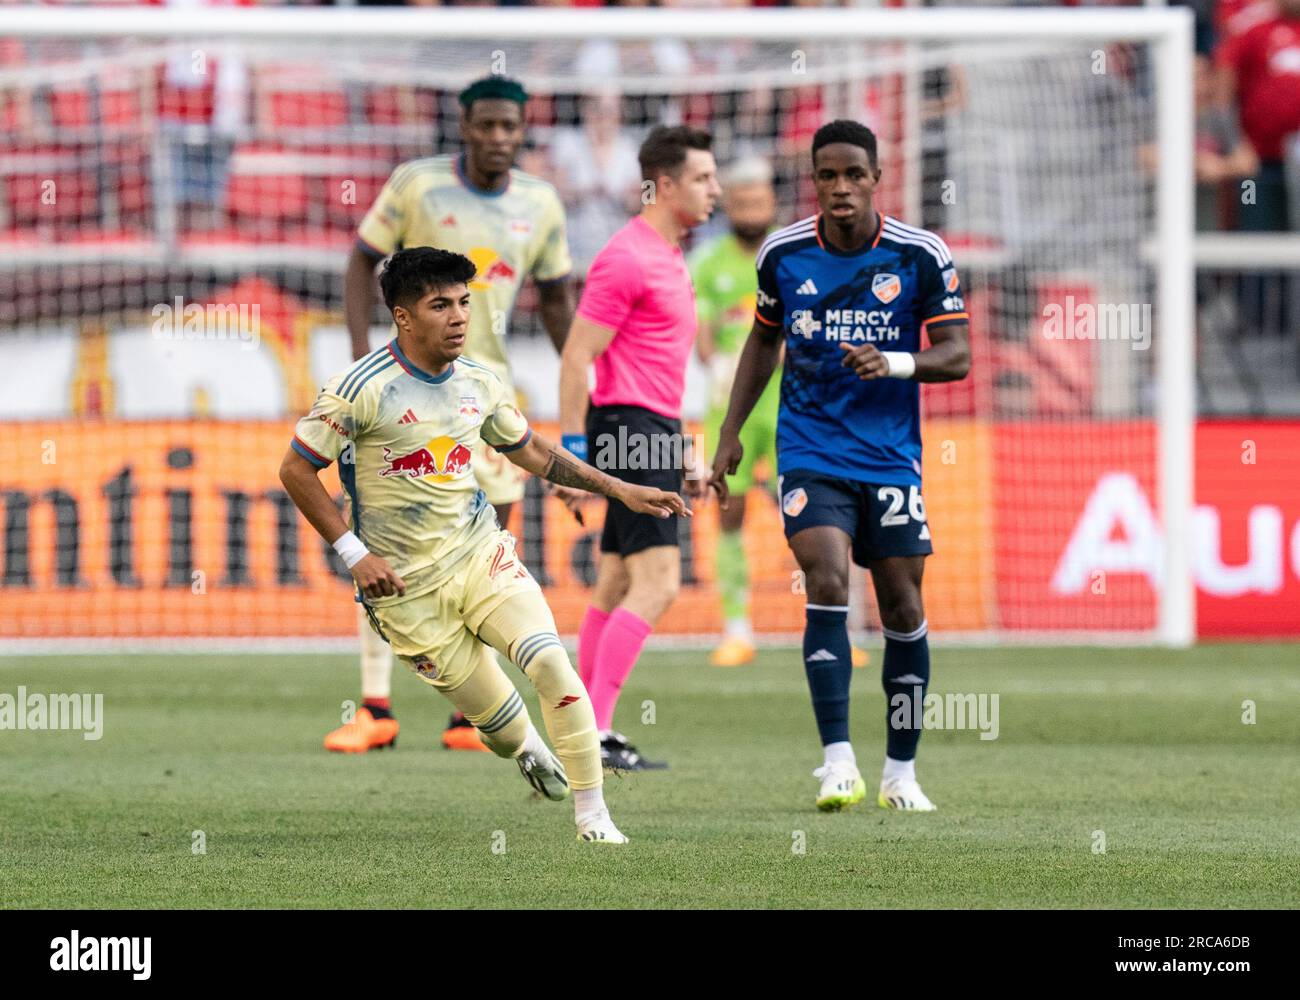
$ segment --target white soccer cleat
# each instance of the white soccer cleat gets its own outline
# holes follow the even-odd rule
[[[628,838],[618,830],[606,809],[601,811],[598,815],[579,824],[577,839],[584,842],[612,844],[628,844]]]
[[[890,781],[882,780],[877,801],[878,805],[883,808],[905,811],[935,811],[936,807],[926,796],[915,779],[897,779]]]
[[[570,789],[566,773],[558,760],[548,749],[544,753],[524,752],[515,758],[521,773],[534,789],[550,800],[559,801],[569,797]]]
[[[866,792],[866,785],[855,765],[845,762],[824,764],[813,772],[813,776],[823,779],[815,807],[822,811],[839,811],[864,800]]]

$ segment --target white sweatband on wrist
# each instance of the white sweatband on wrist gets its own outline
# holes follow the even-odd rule
[[[900,352],[887,351],[881,353],[887,362],[889,369],[887,377],[901,379],[909,379],[914,375],[916,367],[915,358],[913,354],[906,352]]]
[[[337,553],[343,560],[347,568],[350,569],[363,558],[370,554],[367,548],[352,531],[347,531],[333,542],[333,547]]]

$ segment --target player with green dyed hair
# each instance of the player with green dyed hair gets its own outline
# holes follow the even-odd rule
[[[770,167],[764,160],[752,159],[735,163],[725,174],[723,204],[732,231],[700,247],[691,255],[690,268],[695,289],[699,324],[696,351],[709,370],[709,405],[705,425],[708,455],[715,451],[738,359],[753,322],[757,289],[755,262],[758,249],[775,222],[776,200]],[[740,666],[753,660],[755,652],[749,613],[749,567],[741,535],[747,495],[755,483],[755,465],[763,459],[773,474],[776,467],[775,444],[780,375],[777,369],[741,432],[744,456],[735,475],[728,478],[732,498],[727,510],[721,511],[721,528],[715,556],[726,629],[725,638],[711,656],[714,666]]]

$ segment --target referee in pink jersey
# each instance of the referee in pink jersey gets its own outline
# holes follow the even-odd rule
[[[685,476],[681,410],[687,364],[697,330],[694,292],[680,243],[689,230],[707,220],[721,194],[709,134],[686,126],[658,126],[649,133],[638,154],[648,196],[641,213],[616,232],[593,260],[562,356],[560,411],[563,446],[614,477],[698,497],[705,491],[704,479]],[[601,538],[596,585],[579,631],[578,670],[593,702],[606,767],[633,770],[667,766],[646,761],[612,725],[617,698],[651,630],[678,594],[681,574],[677,516],[666,519],[631,512],[621,503],[610,499]],[[596,379],[588,407],[588,369],[594,362]]]

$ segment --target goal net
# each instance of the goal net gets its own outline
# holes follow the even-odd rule
[[[964,382],[923,387],[925,505],[936,550],[926,569],[926,612],[935,636],[1188,642],[1193,627],[1189,575],[1180,549],[1190,498],[1190,346],[1187,22],[1173,11],[930,11],[668,12],[257,10],[64,12],[62,25],[9,8],[0,22],[0,501],[4,508],[0,641],[37,644],[268,641],[355,642],[348,573],[289,503],[276,474],[293,426],[327,376],[350,363],[341,274],[359,222],[398,163],[459,149],[457,91],[472,79],[499,72],[527,86],[529,141],[517,165],[554,183],[565,201],[576,277],[637,204],[636,145],[654,122],[686,122],[710,130],[719,165],[762,156],[774,170],[781,225],[816,212],[808,152],[815,128],[834,118],[857,118],[880,137],[881,212],[940,234],[953,252],[971,318],[972,372]],[[532,481],[510,524],[566,635],[575,633],[589,590],[602,507],[591,505],[583,527]],[[771,494],[776,470],[762,469],[744,524],[752,617],[760,637],[780,642],[802,629],[804,597]],[[722,627],[715,571],[718,510],[704,506],[683,536],[683,590],[657,632],[706,641]],[[505,332],[523,407],[538,428],[556,431],[558,363],[526,283]],[[685,417],[696,431],[708,405],[705,373],[692,362]],[[879,624],[869,586],[855,582],[863,628]],[[480,265],[515,265],[506,246],[484,248]],[[721,210],[691,245],[728,232]],[[372,343],[389,338],[387,318],[375,312]]]

